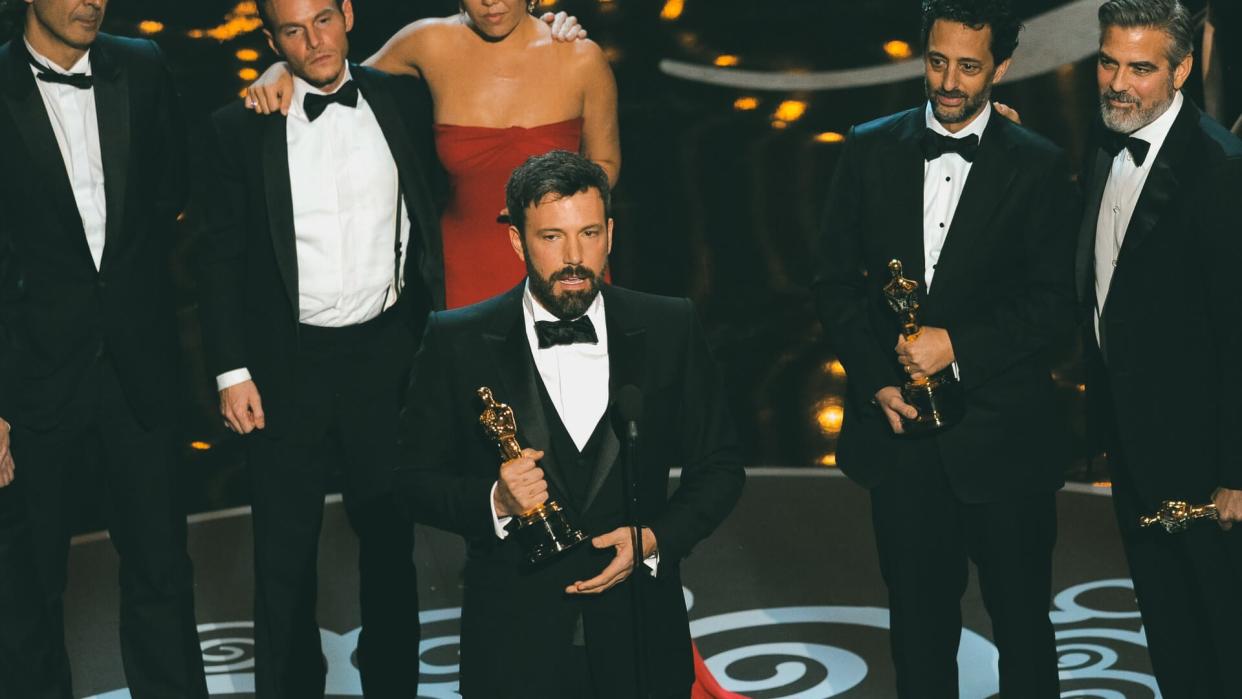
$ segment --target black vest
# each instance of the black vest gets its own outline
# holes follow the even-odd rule
[[[568,488],[570,492],[566,494],[578,509],[584,504],[591,483],[595,474],[600,450],[606,429],[611,429],[607,419],[607,410],[600,419],[583,449],[579,450],[564,424],[536,368],[538,389],[550,436],[550,448],[558,465],[560,465]]]

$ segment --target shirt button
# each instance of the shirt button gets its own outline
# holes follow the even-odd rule
[[[945,224],[944,223],[940,223],[939,226],[940,228],[944,228],[945,226]]]
[[[945,181],[947,182],[951,181],[951,177],[947,176],[946,175]]]

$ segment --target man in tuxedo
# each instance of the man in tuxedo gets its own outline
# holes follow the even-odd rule
[[[679,562],[724,519],[738,498],[745,478],[719,384],[690,301],[641,294],[602,283],[613,231],[608,180],[603,170],[577,154],[556,151],[532,158],[514,172],[507,187],[511,245],[527,265],[528,279],[510,292],[470,307],[432,314],[414,365],[402,423],[403,459],[399,486],[422,521],[464,535],[468,544],[461,632],[461,690],[463,697],[549,698],[636,697],[639,674],[647,697],[688,697],[694,677],[687,617],[679,574]],[[595,538],[537,566],[526,565],[523,546],[512,533],[513,518],[550,499],[562,505],[570,522]],[[608,413],[620,388],[632,385],[642,391],[640,437],[631,459],[637,474],[637,513],[643,560],[636,575],[621,461],[625,454]],[[514,410],[523,456],[500,464],[496,446],[478,427],[482,405],[475,392],[485,386]],[[683,468],[677,489],[667,495],[671,466]],[[635,623],[640,630],[642,672],[636,674]]]
[[[1242,329],[1235,321],[1234,263],[1242,256],[1235,201],[1242,190],[1242,142],[1201,112],[1179,91],[1192,70],[1193,24],[1189,12],[1175,0],[1111,0],[1099,9],[1101,36],[1097,72],[1101,112],[1083,171],[1088,200],[1080,231],[1077,256],[1077,288],[1086,324],[1089,424],[1106,449],[1113,472],[1114,502],[1157,679],[1165,697],[1227,697],[1237,692],[1236,665],[1242,651],[1242,527],[1242,458],[1235,444],[1242,413],[1235,396],[1242,383],[1236,355],[1242,347]],[[1172,535],[1157,527],[1140,530],[1139,517],[1155,512],[1166,499],[1218,506],[1221,525],[1201,523]]]
[[[410,361],[425,313],[444,304],[442,276],[430,100],[423,83],[347,63],[348,36],[354,20],[351,0],[268,0],[261,6],[270,45],[293,69],[297,97],[288,116],[249,114],[239,101],[215,113],[209,131],[202,209],[208,218],[201,257],[201,306],[208,362],[219,388],[221,412],[229,428],[243,435],[252,485],[256,589],[256,696],[297,698],[323,696],[326,674],[316,618],[318,544],[330,468],[341,466],[346,514],[359,540],[361,631],[358,644],[358,664],[366,697],[411,697],[418,692],[419,625],[412,519],[391,497],[391,473],[397,462],[397,423]]]
[[[848,373],[848,391],[837,461],[848,476],[870,490],[877,547],[892,612],[891,640],[899,694],[904,697],[957,697],[956,655],[961,632],[960,599],[967,585],[969,560],[975,563],[1000,656],[1000,692],[1005,697],[1046,697],[1058,694],[1057,660],[1048,608],[1051,592],[1051,555],[1056,533],[1055,501],[1067,455],[1066,426],[1058,419],[1046,351],[1073,326],[1072,248],[1075,198],[1064,153],[1046,140],[995,115],[989,101],[992,87],[1007,71],[1021,26],[1002,0],[927,0],[923,5],[927,104],[853,128],[837,164],[824,220],[821,267],[813,289],[826,334]],[[959,378],[966,408],[959,423],[927,436],[902,434],[918,410],[902,401],[902,382],[938,375]],[[917,281],[922,333],[907,341],[882,292],[893,258],[904,262],[905,276]]]
[[[186,524],[180,501],[173,416],[178,382],[178,339],[169,266],[175,221],[185,202],[185,136],[176,94],[165,62],[155,44],[99,34],[107,0],[27,0],[22,35],[0,48],[0,212],[0,341],[0,432],[11,438],[11,451],[0,456],[21,495],[0,506],[25,508],[25,513],[0,515],[0,568],[6,581],[20,575],[38,608],[0,621],[0,645],[18,652],[0,678],[0,692],[23,697],[70,697],[70,670],[64,644],[62,605],[72,513],[68,496],[92,468],[101,471],[110,496],[109,529],[120,558],[121,650],[130,690],[135,697],[198,697],[207,694],[193,612],[192,570],[185,546]],[[48,642],[25,645],[43,635]]]

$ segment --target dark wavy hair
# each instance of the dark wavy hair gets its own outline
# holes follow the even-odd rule
[[[1008,0],[922,0],[922,30],[923,46],[927,46],[932,27],[938,19],[960,23],[975,30],[980,30],[986,26],[991,28],[991,50],[995,63],[999,64],[1011,57],[1018,45],[1018,37],[1023,26],[1013,11]]]
[[[561,150],[531,157],[513,172],[506,186],[506,203],[511,224],[524,234],[527,207],[539,202],[549,195],[567,197],[593,189],[597,190],[603,199],[605,218],[611,218],[611,193],[607,174],[600,166],[579,154]]]

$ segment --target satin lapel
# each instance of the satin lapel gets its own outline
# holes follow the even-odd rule
[[[61,230],[71,238],[70,245],[77,253],[82,262],[93,272],[95,268],[65,164],[42,97],[35,84],[35,79],[29,67],[24,46],[19,38],[10,42],[3,57],[9,69],[5,79],[5,102],[20,138],[29,152],[38,177],[46,184],[41,189],[49,193],[49,205],[61,219],[64,225]]]
[[[891,183],[893,215],[896,219],[892,233],[896,259],[903,263],[903,277],[918,281],[918,292],[921,297],[926,297],[925,280],[925,262],[923,222],[923,196],[924,158],[918,142],[925,126],[922,108],[909,111],[902,120],[890,167],[888,171]],[[887,282],[888,274],[886,269],[881,272]],[[889,260],[882,260],[886,265]]]
[[[508,404],[513,410],[518,429],[517,438],[522,447],[542,450],[545,455],[539,464],[550,482],[568,499],[570,492],[552,448],[549,428],[536,382],[538,378],[525,329],[524,316],[521,305],[524,285],[507,292],[496,315],[496,321],[484,336],[492,355],[493,363],[499,370],[502,386],[492,387],[497,401]]]
[[[1017,174],[1016,164],[1007,160],[1011,145],[1006,130],[1014,127],[994,113],[985,131],[948,231],[936,271],[934,283],[938,293],[929,295],[929,303],[934,305],[937,295],[943,296],[945,287],[955,283],[958,270],[966,265],[975,240],[987,233],[987,226]]]
[[[1140,246],[1156,226],[1171,201],[1180,188],[1181,180],[1178,173],[1185,159],[1189,139],[1198,128],[1200,112],[1190,101],[1186,100],[1153,164],[1128,226],[1118,259],[1118,268],[1121,269],[1129,252]]]
[[[286,117],[276,114],[268,117],[263,140],[263,170],[268,219],[276,261],[279,269],[295,320],[300,309],[296,240],[289,168],[286,126]]]
[[[602,442],[582,510],[587,511],[595,501],[617,463],[621,450],[621,444],[610,419],[614,400],[620,388],[632,384],[644,390],[644,376],[642,370],[645,364],[647,341],[647,328],[638,325],[637,315],[605,285],[604,292],[606,324],[608,329],[609,383],[609,397]]]
[[[1085,202],[1084,213],[1079,232],[1075,259],[1076,279],[1076,287],[1079,303],[1093,307],[1096,300],[1093,282],[1094,276],[1094,249],[1101,203],[1111,168],[1112,159],[1104,149],[1096,146],[1091,167],[1087,173],[1087,188],[1085,192]]]
[[[127,73],[119,69],[105,46],[97,45],[92,52],[92,73],[96,76],[94,92],[105,183],[106,211],[106,232],[101,268],[107,265],[119,244],[119,236],[124,235],[128,227],[124,225],[124,210],[131,153],[131,119],[130,88]]]

